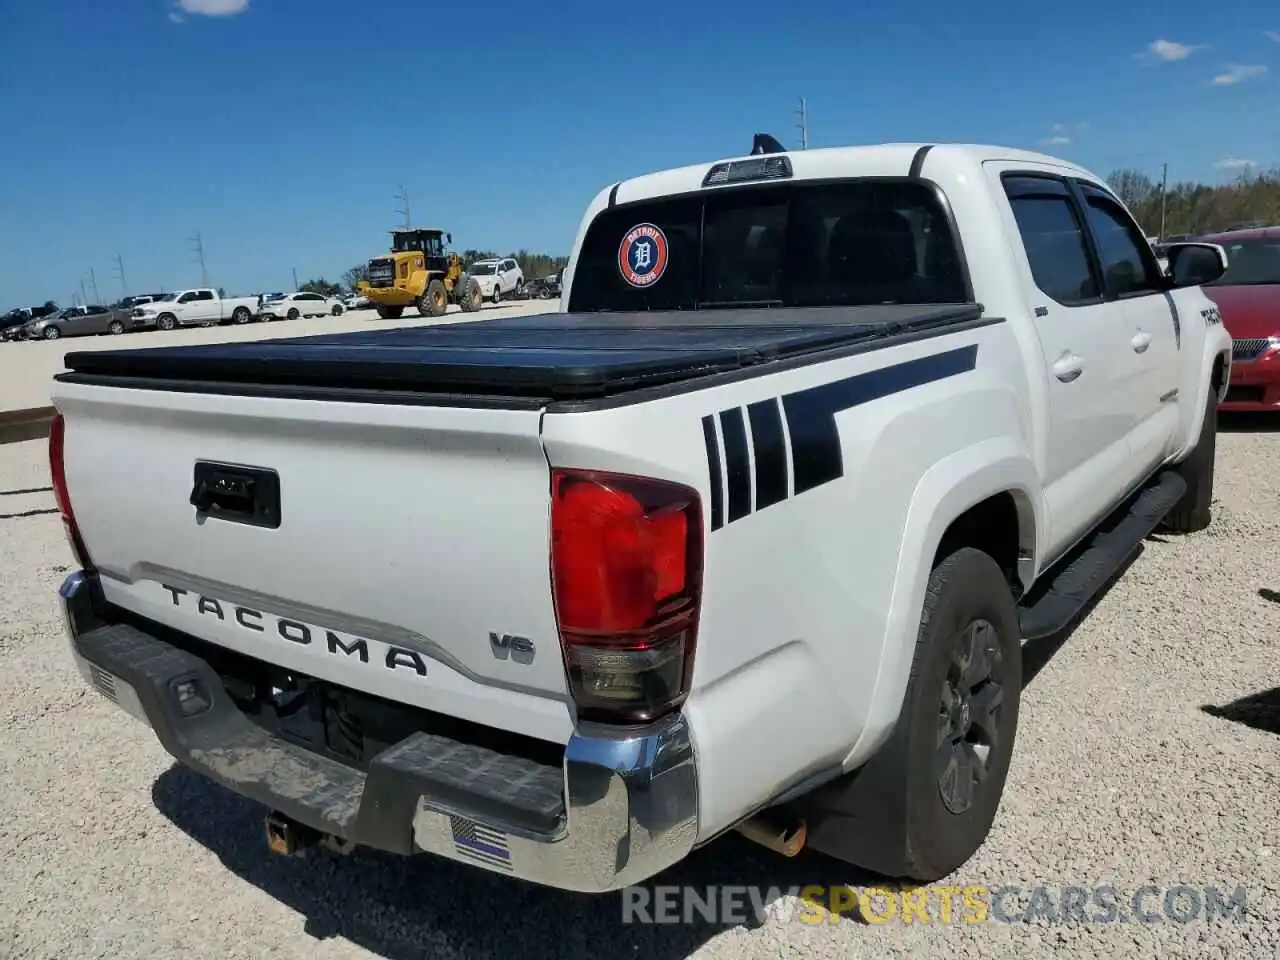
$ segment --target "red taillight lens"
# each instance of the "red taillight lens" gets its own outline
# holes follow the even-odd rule
[[[51,423],[49,439],[49,453],[52,489],[68,541],[75,557],[82,569],[92,570],[92,562],[83,542],[72,508],[66,480],[64,451],[65,445],[65,422],[61,413],[55,413]]]
[[[583,718],[630,722],[649,721],[679,706],[688,693],[700,606],[703,545],[700,499],[694,489],[664,481],[595,472],[555,470],[552,476],[551,551],[554,600],[572,693]]]

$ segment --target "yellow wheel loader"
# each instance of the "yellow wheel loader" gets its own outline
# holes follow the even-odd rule
[[[398,320],[407,306],[416,306],[421,316],[438,317],[445,314],[450,303],[458,303],[466,313],[480,309],[482,297],[479,285],[463,273],[461,261],[456,253],[447,252],[445,245],[452,242],[452,236],[439,228],[403,228],[392,231],[391,252],[368,261],[366,278],[358,282],[358,292],[372,302],[381,318]]]

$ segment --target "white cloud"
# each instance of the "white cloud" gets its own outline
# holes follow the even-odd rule
[[[1147,55],[1163,62],[1171,62],[1184,60],[1200,47],[1158,38],[1147,47]]]
[[[1063,135],[1057,135],[1041,140],[1041,145],[1054,146],[1068,145],[1073,141],[1070,137]]]
[[[1221,169],[1237,170],[1256,166],[1253,160],[1238,158],[1226,158],[1217,162],[1215,166]]]
[[[181,23],[185,22],[185,17],[180,13],[176,11],[170,11],[167,18],[173,23]]]
[[[248,9],[250,0],[178,0],[178,5],[182,11],[189,14],[215,17],[237,15]]]
[[[1071,144],[1078,135],[1088,129],[1088,124],[1083,122],[1075,123],[1054,123],[1051,127],[1052,135],[1041,140],[1041,144],[1047,146],[1063,146]]]
[[[1249,79],[1261,77],[1268,73],[1268,67],[1261,65],[1233,65],[1228,66],[1227,72],[1218,75],[1213,78],[1212,84],[1220,86],[1233,85]]]
[[[1274,42],[1280,43],[1280,31],[1268,30],[1263,32],[1267,38]]]

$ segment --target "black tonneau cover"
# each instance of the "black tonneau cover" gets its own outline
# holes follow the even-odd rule
[[[732,370],[813,351],[971,322],[982,317],[980,304],[949,304],[766,309],[762,308],[640,313],[540,314],[431,326],[363,331],[289,339],[143,349],[72,352],[64,360],[71,373],[59,378],[77,381],[96,379],[149,381],[151,386],[185,383],[388,391],[566,399],[595,397]]]

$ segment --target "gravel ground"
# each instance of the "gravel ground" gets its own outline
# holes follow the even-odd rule
[[[797,900],[776,894],[762,922],[625,925],[620,897],[590,899],[524,886],[445,862],[407,861],[366,853],[307,861],[273,859],[263,848],[260,809],[174,766],[151,733],[84,688],[66,656],[53,595],[70,561],[47,488],[42,442],[0,447],[0,798],[0,956],[67,959],[87,957],[417,957],[644,958],[868,957],[1280,957],[1280,750],[1280,662],[1276,655],[1280,592],[1280,434],[1239,423],[1220,437],[1217,517],[1209,531],[1184,539],[1155,540],[1070,639],[1055,650],[1028,650],[1032,673],[1005,800],[989,842],[952,883],[1045,887],[1056,902],[1070,886],[1114,885],[1123,908],[1143,885],[1247,888],[1247,914],[1241,922],[1075,923],[942,922],[872,923],[856,916],[813,925],[796,916]],[[786,861],[731,837],[700,852],[659,880],[663,884],[792,886],[873,883],[874,879],[815,856]]]

